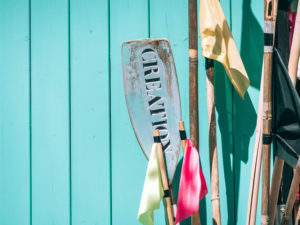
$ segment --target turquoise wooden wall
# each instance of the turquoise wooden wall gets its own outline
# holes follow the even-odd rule
[[[188,124],[188,1],[177,0],[0,0],[0,225],[108,225],[139,224],[136,219],[147,163],[132,130],[123,94],[121,63],[121,42],[130,40],[150,37],[155,38],[165,37],[170,40],[174,55],[181,95],[183,120]],[[217,62],[215,76],[217,117],[221,210],[223,224],[244,224],[247,211],[248,189],[251,170],[262,61],[263,37],[263,0],[220,0],[239,49],[251,82],[245,101],[241,100],[230,84],[222,67]],[[209,185],[209,166],[205,71],[203,58],[199,57],[200,158],[205,177]],[[211,224],[210,192],[201,203],[201,212],[202,224]],[[155,221],[159,224],[165,223],[162,209],[155,213]],[[179,169],[173,182],[178,186]],[[179,166],[183,163],[180,157]]]

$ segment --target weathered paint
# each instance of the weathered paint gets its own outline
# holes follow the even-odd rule
[[[172,51],[168,39],[143,39],[141,40],[125,42],[122,46],[122,60],[124,92],[127,106],[131,122],[137,138],[147,158],[149,159],[153,142],[153,130],[158,129],[160,132],[160,137],[166,161],[166,166],[169,182],[172,183],[173,177],[176,169],[180,145],[179,128],[178,124],[181,119],[181,108],[179,91],[175,66]]]
[[[0,194],[0,224],[10,225],[71,224],[99,224],[103,225],[138,224],[136,218],[147,165],[147,161],[135,137],[126,108],[122,79],[121,54],[121,44],[125,41],[146,38],[166,38],[170,40],[177,72],[182,109],[182,118],[188,125],[188,1],[176,0],[87,0],[57,0],[53,1],[37,0],[0,0]],[[247,210],[248,187],[250,176],[261,67],[263,43],[262,39],[263,5],[260,0],[220,0],[226,16],[231,27],[251,82],[251,86],[243,102],[234,91],[220,64],[215,63],[215,74],[217,125],[217,139],[219,162],[221,214],[223,224],[244,224]],[[209,184],[208,124],[207,120],[205,68],[203,57],[199,57],[199,139],[201,166]],[[201,203],[201,214],[202,224],[212,224],[210,192]],[[173,182],[175,193],[177,193],[182,158],[180,153],[179,161]],[[155,223],[164,224],[164,212],[161,208],[155,214]]]

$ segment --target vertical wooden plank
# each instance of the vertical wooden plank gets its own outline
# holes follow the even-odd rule
[[[30,90],[29,81],[30,77],[29,70],[29,7],[28,0],[2,0],[0,3],[0,102],[0,199],[0,224],[11,225],[19,224],[30,225],[30,123],[29,125],[30,117]]]
[[[69,63],[68,58],[69,54],[68,45],[68,0],[55,0],[51,1],[43,0],[31,0],[32,42],[32,192],[32,221],[34,225],[46,224],[59,224],[66,225],[70,223],[70,172],[69,151],[70,153],[69,138]]]
[[[247,205],[249,196],[244,193],[248,193],[251,174],[252,160],[253,151],[255,139],[255,133],[258,105],[262,66],[263,56],[263,2],[258,0],[243,0],[245,1],[232,0],[232,25],[233,35],[235,39],[250,80],[250,85],[244,101],[235,92],[233,97],[234,101],[234,145],[235,147],[234,152],[235,182],[234,186],[235,192],[235,200],[236,224],[241,224],[245,223],[247,214],[247,207],[242,207]],[[258,201],[257,215],[260,215],[260,204],[261,200]],[[257,216],[257,224],[260,224],[260,216]]]
[[[101,224],[110,225],[110,158],[109,133],[110,129],[109,124],[109,78],[108,41],[109,37],[108,28],[108,1],[103,1],[91,0],[87,1],[81,0],[72,0],[70,5],[71,47],[71,120],[72,127],[71,129],[72,151],[72,225],[80,225]]]
[[[171,46],[175,63],[181,99],[182,120],[186,123],[187,133],[189,129],[188,125],[189,123],[189,93],[188,89],[189,85],[188,48],[188,1],[175,0],[168,0],[164,1],[156,0],[151,0],[149,10],[150,14],[149,18],[150,24],[150,38],[165,38],[169,39]],[[182,163],[182,153],[181,151],[173,181],[173,185],[176,201],[177,199]],[[163,219],[163,210],[161,210],[160,215]]]
[[[136,139],[131,125],[126,106],[123,88],[121,58],[121,44],[125,41],[144,38],[148,37],[148,0],[110,0],[110,20],[111,42],[111,125],[112,177],[112,225],[124,224],[124,221],[130,222],[130,224],[141,224],[136,220],[138,211],[140,198],[142,193],[143,184],[147,166],[147,160],[142,151]],[[160,224],[165,223],[162,218]]]

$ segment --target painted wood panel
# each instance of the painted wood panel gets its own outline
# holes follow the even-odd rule
[[[32,119],[32,225],[48,224],[63,225],[70,224],[70,207],[71,203],[70,198],[70,148],[69,85],[69,39],[68,0],[55,0],[51,1],[41,0],[31,0],[31,19],[32,25],[31,29],[32,45]]]
[[[71,138],[72,192],[72,224],[75,225],[101,225],[110,224],[110,133],[110,124],[109,79],[109,49],[108,42],[109,38],[108,7],[108,1],[103,1],[91,0],[87,1],[81,0],[71,0],[70,10],[71,66]]]
[[[250,85],[244,101],[235,92],[233,96],[234,110],[234,119],[233,123],[234,127],[234,165],[235,171],[234,175],[235,205],[235,224],[244,224],[246,220],[247,212],[246,206],[248,205],[248,193],[251,174],[252,161],[255,138],[255,133],[258,105],[262,66],[263,56],[263,1],[255,0],[246,0],[242,1],[232,0],[232,31],[250,80]],[[260,223],[261,206],[261,201],[259,197],[257,212],[257,224]]]
[[[131,224],[141,224],[136,220],[137,216],[142,189],[147,166],[147,160],[142,151],[133,132],[127,111],[123,89],[121,63],[121,44],[125,41],[149,37],[148,22],[149,15],[148,12],[148,0],[110,0],[110,6],[111,52],[111,129],[112,135],[111,137],[112,165],[112,225],[122,224],[126,221]],[[155,217],[158,223],[164,223],[164,217],[160,216],[156,213]]]
[[[0,206],[0,223],[11,225],[30,224],[31,216],[33,225],[48,224],[94,224],[117,225],[126,223],[139,224],[136,219],[147,165],[147,161],[137,141],[131,126],[125,102],[123,91],[121,63],[121,42],[148,37],[156,38],[163,37],[170,39],[176,66],[181,95],[182,113],[188,133],[188,8],[187,1],[155,0],[52,0],[0,0]],[[251,170],[251,166],[261,70],[263,38],[262,28],[263,16],[263,3],[257,0],[220,0],[252,83],[243,102],[233,89],[221,65],[215,63],[215,89],[220,186],[222,224],[244,224],[247,210],[248,186]],[[210,179],[208,140],[208,127],[206,101],[206,80],[204,59],[200,56],[201,42],[199,33],[199,137],[201,165],[209,187]],[[212,224],[210,192],[201,203],[201,216],[202,224]],[[164,224],[164,212],[161,208],[155,215],[155,223]],[[180,158],[174,182],[175,190],[178,185],[182,158]],[[32,178],[32,196],[30,183]]]
[[[188,70],[188,1],[183,1],[177,0],[173,1],[167,0],[163,1],[157,0],[151,0],[149,6],[150,18],[149,16],[150,26],[150,38],[167,38],[170,42],[174,58],[181,100],[182,119],[185,123],[185,124],[188,133],[189,131],[189,105],[188,78],[189,75]],[[180,154],[176,171],[173,182],[173,188],[176,200],[177,201],[178,190],[182,163],[182,150],[180,150]],[[164,217],[164,213],[162,209],[159,212],[161,217]],[[180,223],[184,225],[184,222]]]
[[[0,224],[11,225],[21,224],[30,225],[30,104],[30,94],[29,54],[29,6],[27,0],[1,0],[0,3],[0,102]]]

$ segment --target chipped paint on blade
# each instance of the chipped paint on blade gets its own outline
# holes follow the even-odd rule
[[[143,39],[123,43],[122,48],[123,78],[124,88],[127,106],[134,131],[139,142],[147,158],[149,158],[152,144],[153,144],[153,129],[160,129],[162,145],[165,154],[167,171],[170,184],[174,175],[177,163],[180,146],[180,142],[178,122],[181,120],[181,111],[179,90],[173,56],[170,46],[169,41],[165,39]]]

